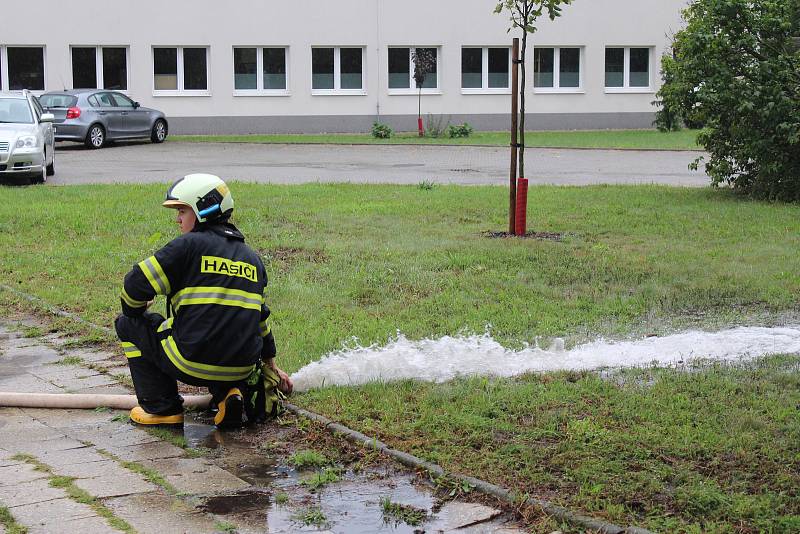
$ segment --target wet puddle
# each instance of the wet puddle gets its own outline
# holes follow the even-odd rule
[[[270,493],[262,490],[243,490],[232,494],[209,497],[205,501],[199,508],[205,512],[221,515],[253,511],[257,512],[266,509],[270,504]]]
[[[314,491],[303,485],[303,481],[315,473],[315,469],[297,470],[286,464],[286,459],[273,458],[265,452],[260,452],[246,439],[249,432],[260,433],[259,429],[236,432],[221,432],[202,421],[187,421],[183,431],[188,447],[211,449],[210,457],[220,466],[249,483],[253,487],[238,492],[207,497],[198,508],[238,525],[241,532],[291,533],[296,532],[338,532],[351,534],[436,532],[429,527],[442,524],[449,524],[458,519],[446,506],[440,510],[431,488],[419,484],[412,473],[405,472],[391,463],[357,472],[344,466],[340,472],[341,479]],[[393,503],[412,506],[428,517],[423,524],[412,526],[397,518],[383,515],[382,499],[388,499]]]

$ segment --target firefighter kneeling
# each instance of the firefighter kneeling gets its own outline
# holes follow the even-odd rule
[[[274,364],[276,347],[269,320],[270,311],[265,302],[266,270],[259,257],[244,241],[244,236],[229,220],[233,210],[233,199],[227,185],[217,176],[193,173],[177,181],[168,190],[164,206],[176,210],[181,235],[138,264],[126,275],[121,295],[122,313],[115,321],[116,330],[127,357],[139,405],[130,412],[131,421],[144,425],[183,424],[182,399],[178,393],[177,380],[191,385],[208,387],[212,395],[212,407],[216,407],[215,424],[222,428],[239,428],[246,420],[258,421],[277,414],[283,395],[291,393],[293,381]],[[167,296],[167,318],[146,310],[156,295]]]

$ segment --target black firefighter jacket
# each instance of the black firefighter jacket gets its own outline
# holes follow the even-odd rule
[[[203,226],[174,239],[150,257],[139,263],[126,275],[121,296],[123,314],[130,316],[141,316],[146,309],[146,304],[157,295],[168,296],[168,311],[173,313],[158,329],[162,347],[173,365],[182,372],[198,379],[213,381],[240,381],[248,376],[261,356],[265,360],[275,356],[276,349],[268,318],[270,313],[264,295],[267,279],[265,268],[257,254],[245,244],[243,235],[230,223]]]

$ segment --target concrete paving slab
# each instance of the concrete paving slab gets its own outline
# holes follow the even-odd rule
[[[5,467],[22,465],[20,464],[24,463],[16,460],[12,460],[11,458],[15,454],[5,449],[0,449],[0,467]]]
[[[182,501],[174,499],[161,493],[149,493],[107,499],[103,503],[117,516],[127,521],[138,532],[142,534],[163,534],[212,533],[217,531],[214,520],[208,516],[195,510]]]
[[[35,480],[47,478],[48,474],[42,471],[37,471],[32,464],[20,464],[0,467],[0,487],[9,486],[14,486],[18,484]]]
[[[38,393],[64,393],[64,389],[53,384],[46,380],[44,380],[28,373],[24,373],[13,376],[0,376],[0,390],[7,392]]]
[[[138,475],[116,464],[117,468],[112,473],[94,478],[83,478],[75,480],[74,484],[94,496],[100,498],[120,496],[158,491],[158,486],[144,480]]]
[[[503,511],[480,504],[452,501],[445,504],[437,514],[435,519],[426,525],[426,530],[433,532],[447,532],[477,524],[489,521],[501,515]]]
[[[56,350],[50,347],[35,343],[31,343],[29,339],[22,342],[18,340],[11,340],[3,346],[4,353],[2,358],[12,361],[19,365],[20,361],[26,367],[45,364],[55,362],[61,359],[62,355]]]
[[[9,450],[14,450],[19,444],[28,444],[42,441],[65,438],[64,433],[46,426],[33,424],[28,425],[14,424],[12,425],[4,426],[0,435],[0,444],[6,445]]]
[[[72,477],[78,479],[99,477],[122,472],[126,470],[113,460],[103,459],[104,460],[94,462],[75,464],[63,464],[58,467],[52,466],[54,472],[59,475]]]
[[[18,451],[34,455],[38,457],[42,457],[48,453],[53,452],[84,448],[86,445],[79,441],[66,437],[61,437],[52,439],[27,443],[19,443],[14,446]]]
[[[25,416],[22,408],[14,407],[0,407],[0,425],[2,425],[3,421],[9,420],[12,418]]]
[[[90,427],[82,427],[71,430],[65,429],[64,431],[70,436],[76,439],[84,440],[115,454],[115,451],[132,445],[136,445],[158,441],[159,439],[142,430],[136,429],[130,425],[109,421],[107,423]]]
[[[154,441],[156,442],[145,443],[116,449],[114,453],[117,457],[124,461],[132,461],[139,462],[153,460],[182,457],[186,453],[183,449],[162,441]]]
[[[56,383],[75,391],[86,391],[86,390],[118,385],[118,381],[110,376],[102,374],[95,374],[76,378],[76,379],[68,381],[56,381]]]
[[[113,415],[111,412],[98,412],[94,410],[75,409],[65,410],[26,408],[23,410],[24,415],[36,420],[54,429],[69,429],[82,428],[87,426],[104,424],[108,423]]]
[[[60,489],[50,487],[47,479],[37,479],[21,483],[11,486],[0,486],[0,501],[12,510],[16,507],[57,499],[61,499],[65,497],[64,491]]]
[[[203,494],[237,490],[246,488],[250,486],[247,482],[218,467],[203,459],[197,458],[171,458],[166,459],[142,462],[146,467],[150,467],[158,471],[169,482],[177,488],[179,492],[191,494]]]
[[[120,363],[125,363],[125,358],[122,354],[118,354],[113,352],[101,350],[96,350],[79,349],[71,351],[71,354],[81,357],[88,362],[109,362],[116,361]]]
[[[57,451],[47,451],[43,453],[38,457],[41,462],[51,467],[57,472],[61,473],[61,468],[65,466],[75,466],[76,469],[84,466],[84,464],[88,464],[107,461],[107,458],[99,454],[94,448],[88,447],[79,448]]]
[[[112,528],[103,518],[97,517],[87,518],[64,522],[56,521],[51,525],[46,525],[41,532],[43,534],[51,534],[56,531],[51,528],[62,529],[61,532],[65,532],[85,534],[106,534],[119,532]],[[35,530],[29,530],[29,534],[37,534],[41,531]]]
[[[8,407],[0,408],[0,426],[12,425],[13,426],[36,425],[44,426],[43,424],[34,418],[27,412],[28,408]]]
[[[39,341],[45,344],[60,345],[67,342],[70,338],[63,335],[59,333],[55,332],[56,333],[48,333],[39,338]]]
[[[116,366],[110,366],[105,368],[105,372],[110,376],[119,375],[124,375],[130,377],[131,375],[130,368],[126,365],[122,365]]]
[[[12,508],[12,513],[18,522],[26,526],[29,534],[51,534],[55,532],[79,532],[83,534],[107,534],[114,531],[101,517],[97,516],[88,505],[81,504],[67,498],[61,498],[53,500]]]
[[[29,373],[40,378],[53,382],[69,382],[69,381],[99,374],[97,371],[80,366],[70,365],[42,365],[27,369]]]

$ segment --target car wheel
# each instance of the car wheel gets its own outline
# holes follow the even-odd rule
[[[40,173],[32,176],[28,181],[32,184],[42,184],[46,182],[48,173],[47,172],[47,168],[44,162],[46,162],[46,158],[47,152],[46,154],[46,150],[43,155],[44,157],[44,161]]]
[[[105,144],[106,138],[105,131],[103,127],[99,123],[91,126],[88,132],[85,140],[85,144],[88,148],[97,149],[101,148]]]
[[[167,126],[165,120],[158,119],[154,124],[151,133],[151,141],[154,143],[162,143],[166,139],[167,135]]]
[[[53,176],[55,173],[55,149],[52,156],[52,160],[50,164],[46,166],[46,176]]]

